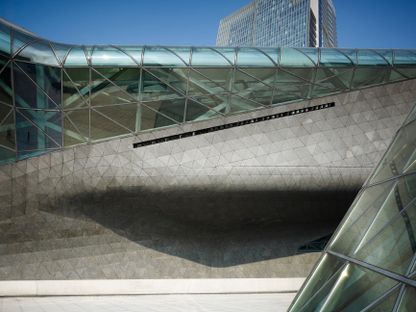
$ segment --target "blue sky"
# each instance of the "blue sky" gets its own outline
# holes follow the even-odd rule
[[[66,0],[62,1],[44,0],[0,0],[0,16],[26,28],[43,37],[59,42],[87,44],[146,44],[183,45],[215,45],[216,34],[219,20],[236,9],[248,3],[249,0],[120,0]],[[416,0],[334,0],[337,10],[339,47],[376,48],[416,48]]]

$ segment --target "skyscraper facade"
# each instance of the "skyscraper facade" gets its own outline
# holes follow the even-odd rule
[[[217,37],[217,46],[260,46],[265,47],[276,46],[307,47],[337,47],[336,16],[335,8],[331,0],[254,0],[249,4],[221,20]]]

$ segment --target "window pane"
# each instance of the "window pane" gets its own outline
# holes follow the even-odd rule
[[[384,83],[389,80],[390,71],[388,68],[384,69],[361,68],[360,68],[356,68],[353,81],[352,84],[352,88],[359,88],[371,86],[380,84]]]
[[[93,110],[91,110],[91,121],[90,130],[91,140],[99,140],[118,136],[123,135],[130,133],[128,130],[113,122],[107,118]]]
[[[134,46],[120,46],[118,47],[130,56],[135,60],[137,64],[141,65],[142,63],[142,53],[143,49],[142,47]]]
[[[358,50],[358,64],[360,65],[381,66],[386,66],[390,65],[388,63],[383,57],[376,53],[370,50]]]
[[[212,94],[223,93],[230,90],[233,74],[233,70],[222,68],[224,69],[216,68],[195,68],[195,70],[191,70],[189,74],[189,82],[190,80],[189,93],[190,95],[199,94]]]
[[[95,106],[99,106],[129,103],[138,101],[139,91],[140,70],[136,68],[129,68],[118,67],[114,68],[99,68],[92,70],[91,75],[92,75],[91,104]]]
[[[146,66],[185,66],[185,63],[177,56],[173,53],[164,48],[152,47],[147,47],[145,48],[143,65]]]
[[[146,69],[146,73],[150,73],[159,80],[171,86],[176,90],[178,90],[181,94],[185,95],[186,94],[188,74],[189,69],[181,68],[150,68]]]
[[[59,68],[16,62],[14,68],[14,83],[16,98],[16,106],[24,108],[31,108],[54,109],[59,108],[61,101],[61,71]]]
[[[12,99],[11,78],[11,68],[10,64],[5,68],[4,68],[2,72],[0,74],[0,102],[1,102],[12,105]]]
[[[295,298],[293,306],[291,307],[291,311],[301,311],[301,309],[308,301],[313,300],[313,297],[322,289],[326,287],[331,287],[336,280],[341,267],[346,263],[342,260],[332,256],[325,254],[321,259],[319,263],[314,270],[307,281],[307,282],[300,291],[297,297]]]
[[[233,95],[231,96],[230,109],[230,113],[234,113],[246,111],[263,107],[258,103],[242,98],[238,96]]]
[[[88,66],[86,56],[83,49],[79,47],[73,47],[66,58],[65,63],[65,67],[84,66]]]
[[[373,184],[374,183],[385,180],[393,176],[403,173],[408,168],[412,166],[416,159],[416,122],[412,122],[400,130],[397,135],[374,174],[369,183]]]
[[[321,49],[320,52],[321,53],[320,64],[322,66],[327,66],[331,67],[344,66],[342,67],[349,66],[353,66],[353,65],[350,59],[339,51],[332,49]]]
[[[176,99],[156,101],[146,102],[145,103],[146,106],[151,108],[162,115],[163,115],[172,119],[178,122],[179,123],[183,122],[184,116],[185,104],[185,100],[186,99],[182,98],[180,99]]]
[[[19,52],[19,53],[16,57],[17,59],[22,60],[29,61],[35,63],[48,65],[55,66],[59,66],[58,61],[53,52],[51,48],[47,42],[36,42],[29,45]]]
[[[98,46],[93,49],[91,61],[93,66],[137,66],[135,62],[126,54],[115,48],[111,47],[100,47]]]
[[[15,126],[13,110],[12,108],[4,105],[0,104],[0,112],[1,118],[0,122],[2,122],[0,125],[0,145],[7,147],[11,149],[15,149]]]
[[[281,53],[280,66],[297,67],[314,67],[315,65],[312,61],[311,59],[301,52],[293,48],[281,48]]]
[[[208,48],[193,48],[192,53],[192,65],[195,66],[231,66],[230,62],[224,57],[219,53],[212,49]]]
[[[0,26],[0,55],[9,56],[10,56],[10,44],[11,46],[10,37],[10,29],[6,26],[2,24]]]
[[[207,119],[212,118],[218,115],[215,111],[210,110],[209,108],[189,99],[187,100],[186,109],[186,121],[206,120]]]
[[[279,49],[277,48],[261,48],[261,50],[265,53],[277,64],[278,64],[279,60]]]
[[[271,60],[265,55],[259,51],[255,49],[247,48],[242,48],[238,50],[237,65],[242,66],[263,66],[270,67],[275,66]]]
[[[145,130],[176,125],[174,121],[159,114],[155,111],[150,109],[143,105],[141,105],[140,115],[141,117],[141,130]]]
[[[142,75],[141,100],[145,101],[166,100],[180,98],[184,97],[184,94],[183,94],[169,86],[165,83],[160,80],[148,71],[143,70]]]
[[[412,52],[414,51],[402,50],[395,50],[394,53],[394,61],[395,65],[416,65],[416,53]]]
[[[77,110],[73,110],[65,112],[66,118],[72,122],[74,128],[76,127],[77,131],[79,131],[82,136],[88,139],[89,137],[89,125],[90,113],[89,109],[75,109]],[[65,123],[66,126],[69,123]]]
[[[400,304],[398,311],[403,312],[412,312],[416,310],[416,300],[415,302],[416,294],[416,289],[411,287],[406,287],[406,289],[403,297]]]
[[[64,109],[73,108],[77,108],[84,107],[88,105],[89,92],[90,92],[89,83],[89,69],[85,68],[81,69],[73,69],[69,68],[63,71],[63,95]]]
[[[110,119],[127,128],[133,132],[135,131],[137,110],[138,104],[124,104],[122,105],[108,106],[102,107],[98,107],[94,108],[94,110],[104,115]]]

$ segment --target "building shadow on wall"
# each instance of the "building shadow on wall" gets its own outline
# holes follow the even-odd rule
[[[137,244],[167,254],[179,257],[212,267],[226,267],[295,255],[299,253],[299,248],[309,242],[332,233],[339,223],[357,193],[357,190],[303,192],[299,191],[278,192],[274,191],[221,191],[186,189],[158,190],[117,188],[102,192],[86,193],[78,197],[65,198],[57,205],[46,210],[53,213],[73,218],[90,219]]]

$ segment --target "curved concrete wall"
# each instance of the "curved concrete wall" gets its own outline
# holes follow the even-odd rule
[[[331,233],[368,175],[385,150],[392,137],[416,100],[416,82],[408,81],[275,108],[148,133],[137,137],[76,147],[0,167],[0,280],[59,279],[102,279],[259,277],[303,277],[307,275],[318,257],[318,253],[298,254],[297,249],[306,243]],[[239,120],[335,101],[334,108],[249,125],[134,149],[133,143]]]

